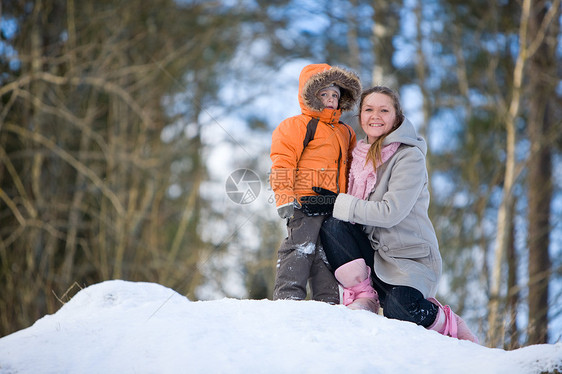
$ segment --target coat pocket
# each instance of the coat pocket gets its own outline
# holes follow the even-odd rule
[[[387,256],[395,258],[399,258],[414,259],[423,258],[429,256],[430,252],[430,246],[426,245],[417,245],[415,246],[410,246],[397,249],[389,249],[385,246],[383,246],[379,250],[386,252]]]

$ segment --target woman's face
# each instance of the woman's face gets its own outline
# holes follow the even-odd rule
[[[360,123],[363,130],[366,134],[369,142],[371,144],[379,137],[386,134],[392,130],[396,121],[396,112],[391,97],[384,94],[375,92],[369,95],[364,99],[360,114]]]

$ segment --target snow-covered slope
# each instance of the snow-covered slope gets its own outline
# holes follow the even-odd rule
[[[562,343],[532,346],[512,351],[488,348],[469,342],[446,337],[410,323],[392,320],[364,311],[355,311],[314,301],[225,300],[192,302],[174,291],[157,284],[128,282],[115,280],[93,285],[81,291],[55,314],[43,317],[32,326],[0,339],[0,373],[260,373],[507,373],[536,373],[562,371]]]

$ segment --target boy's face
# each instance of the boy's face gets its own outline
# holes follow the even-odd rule
[[[339,97],[339,93],[336,90],[329,88],[320,91],[318,95],[321,101],[325,108],[336,109],[338,108]]]

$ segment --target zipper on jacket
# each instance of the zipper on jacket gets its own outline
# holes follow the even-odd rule
[[[337,189],[336,193],[338,194],[340,193],[339,176],[340,178],[341,169],[340,171],[341,165],[342,154],[341,145],[340,147],[338,161],[338,165],[336,179],[336,185]]]
[[[329,124],[332,128],[335,128],[334,124],[336,113],[335,111],[334,111],[331,116]]]
[[[340,194],[340,185],[339,183],[341,170],[342,150],[340,143],[338,139],[339,149],[339,155],[337,163],[336,187],[336,193]],[[332,123],[333,119],[332,117],[332,121],[328,124],[334,129],[334,136],[335,134],[337,138],[338,137],[336,133],[337,131],[335,128],[334,124]],[[340,122],[336,123],[339,124],[339,123]]]

